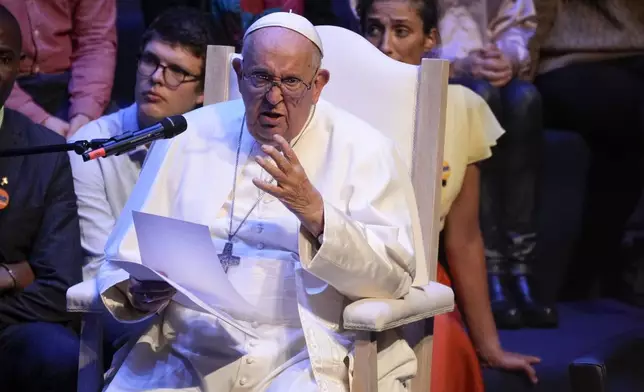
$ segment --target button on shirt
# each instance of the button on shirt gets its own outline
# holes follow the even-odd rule
[[[81,242],[84,252],[84,261],[83,274],[85,279],[93,278],[104,259],[104,250],[105,244],[138,179],[147,150],[144,146],[125,154],[84,162],[81,156],[73,152],[69,153],[72,170],[80,220]],[[79,140],[107,139],[129,131],[138,130],[136,103],[129,107],[89,123],[83,127],[69,139],[70,143]]]
[[[238,361],[234,374],[221,370],[212,375],[217,378],[216,385],[233,385],[232,391],[237,392],[262,389],[264,382],[278,369],[284,369],[308,357],[305,340],[299,317],[296,288],[295,272],[300,263],[297,258],[299,222],[279,201],[267,194],[262,197],[266,204],[258,203],[235,236],[233,254],[241,258],[240,265],[230,267],[227,274],[233,287],[250,305],[250,309],[229,309],[228,313],[246,327],[255,331],[259,338],[257,339],[223,323],[213,323],[212,329],[203,335],[215,340],[205,341],[177,342],[173,348],[178,352],[202,352],[201,348],[193,346],[202,344],[208,347],[220,347],[222,360],[221,367],[225,367],[231,361],[222,354],[227,351],[222,347],[241,347],[245,353]],[[253,177],[268,181],[272,178],[255,162],[254,156],[261,153],[255,144],[246,162],[240,162],[235,197],[233,232],[263,193],[252,182]],[[217,214],[216,220],[210,226],[214,244],[217,249],[223,249],[228,235],[229,220],[232,197],[232,192]],[[166,313],[172,331],[194,331],[190,325],[197,325],[186,314],[196,312],[172,301]],[[194,313],[197,318],[210,317]],[[217,360],[217,355],[209,360]],[[210,364],[214,368],[220,367]]]
[[[69,89],[71,104],[69,117],[82,113],[92,119],[101,116],[110,99],[116,61],[116,0],[0,0],[0,4],[6,7],[17,19],[21,27],[24,57],[20,65],[20,76],[36,74],[59,74],[71,70],[71,79]],[[10,108],[19,111],[37,123],[42,123],[49,115],[24,92],[16,83],[6,104]]]
[[[211,314],[186,307],[177,302],[170,302],[164,313],[163,335],[173,350],[190,363],[196,373],[207,375],[207,382],[234,392],[265,390],[275,375],[308,358],[305,337],[300,321],[297,299],[295,273],[300,266],[297,256],[299,220],[274,198],[265,194],[261,200],[269,200],[267,204],[258,203],[234,237],[233,254],[241,258],[239,266],[230,266],[227,274],[232,286],[250,306],[240,309],[222,309],[248,330],[253,330],[257,337],[251,336],[219,320]],[[261,195],[261,191],[251,182],[253,178],[271,179],[255,161],[254,156],[261,153],[255,145],[246,159],[247,150],[241,156],[236,188],[233,227],[234,232]],[[232,191],[222,206],[194,206],[202,216],[210,216],[208,209],[212,208],[214,213],[208,224],[215,247],[222,250],[228,237],[229,218],[232,205]],[[172,385],[181,388],[193,385],[182,371],[156,373],[144,381],[146,390]],[[120,371],[106,390],[132,390],[133,379]],[[127,358],[134,363],[139,361],[135,352]],[[152,355],[148,350],[143,355]]]
[[[268,194],[262,196],[262,192],[252,182],[252,178],[260,178],[267,182],[273,178],[261,168],[254,158],[258,153],[265,157],[259,150],[258,145],[254,144],[253,149],[246,162],[240,162],[235,195],[234,217],[232,227],[233,232],[238,228],[244,217],[252,208],[252,211],[235,236],[233,253],[241,258],[240,265],[231,267],[228,271],[229,280],[243,298],[263,314],[259,317],[255,314],[237,314],[236,316],[250,322],[258,322],[299,327],[299,322],[295,286],[295,265],[298,261],[294,255],[298,252],[299,221],[282,203]],[[222,249],[228,237],[229,220],[232,197],[232,191],[218,214],[215,224],[210,226],[216,249]],[[263,205],[259,203],[253,208],[261,195],[261,200],[270,202]],[[256,229],[262,227],[261,233]]]

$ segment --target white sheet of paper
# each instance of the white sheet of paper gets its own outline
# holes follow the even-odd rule
[[[258,338],[257,334],[250,329],[238,323],[225,312],[216,309],[210,306],[188,290],[170,279],[159,274],[150,268],[144,265],[132,262],[117,260],[111,262],[126,271],[132,276],[140,280],[148,280],[165,281],[177,290],[173,300],[188,308],[210,313],[215,316],[223,322],[228,324],[254,338]]]
[[[177,289],[182,295],[181,303],[189,308],[191,304],[183,303],[186,299],[206,311],[211,313],[225,321],[231,321],[230,313],[235,313],[235,309],[247,309],[254,312],[253,307],[237,292],[230,282],[220,263],[207,226],[165,217],[133,211],[133,219],[137,236],[142,264],[125,262],[115,262],[138,280],[164,280]],[[235,323],[231,324],[247,333],[254,335]]]

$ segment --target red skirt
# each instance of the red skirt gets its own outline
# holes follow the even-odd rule
[[[465,329],[460,313],[457,308],[453,312],[436,316],[434,320],[434,337],[431,376],[431,392],[484,392],[484,388],[481,369],[477,354]],[[437,281],[451,287],[451,282],[445,270],[439,264],[437,275]]]

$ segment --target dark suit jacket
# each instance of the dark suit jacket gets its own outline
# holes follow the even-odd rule
[[[72,175],[67,153],[61,152],[0,159],[0,182],[5,176],[9,183],[1,187],[9,193],[9,205],[0,211],[0,262],[13,263],[27,259],[35,275],[35,281],[22,292],[0,294],[0,330],[11,324],[38,321],[65,323],[71,319],[66,311],[66,289],[82,280],[82,255],[76,199],[73,187]],[[31,121],[21,114],[5,108],[4,120],[0,129],[0,150],[66,143],[63,137]]]

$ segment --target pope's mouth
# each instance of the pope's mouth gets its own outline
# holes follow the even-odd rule
[[[267,117],[271,119],[278,119],[282,117],[282,115],[278,113],[274,112],[263,112],[260,114],[264,117]]]
[[[282,124],[282,120],[283,116],[281,114],[274,112],[262,112],[259,117],[259,121],[263,126],[272,128],[280,126]]]

